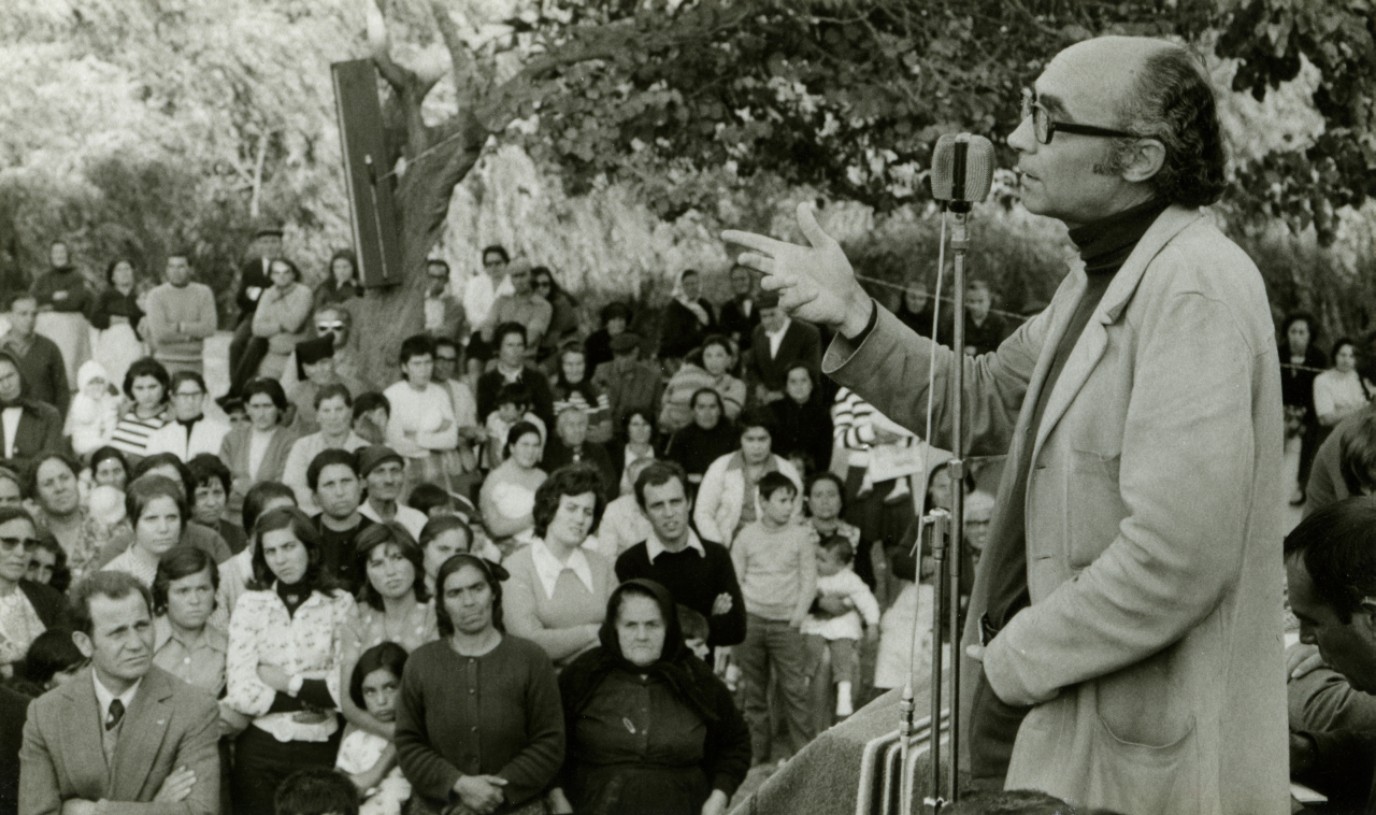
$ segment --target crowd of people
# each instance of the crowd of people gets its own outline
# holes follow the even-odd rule
[[[500,245],[483,250],[484,274],[456,287],[443,260],[430,261],[420,326],[396,348],[397,381],[374,382],[359,361],[366,312],[353,254],[338,251],[313,289],[283,253],[279,229],[259,233],[241,272],[227,393],[212,393],[205,376],[207,340],[219,322],[211,289],[193,281],[187,255],[169,256],[162,284],[148,289],[125,260],[112,263],[99,294],[56,243],[51,270],[10,300],[0,356],[4,464],[0,468],[0,669],[7,708],[0,812],[55,812],[115,800],[180,802],[193,811],[271,812],[287,778],[332,768],[352,783],[364,812],[642,812],[720,813],[752,765],[782,761],[879,692],[903,684],[915,621],[932,606],[913,555],[918,500],[949,508],[951,488],[939,455],[856,396],[821,377],[821,332],[786,315],[744,267],[729,272],[730,300],[708,302],[698,271],[681,273],[657,338],[634,335],[632,305],[613,301],[592,327],[549,270],[513,263]],[[993,498],[972,496],[970,528],[987,522]]]

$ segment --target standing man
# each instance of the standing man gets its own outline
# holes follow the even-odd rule
[[[64,359],[58,346],[48,338],[36,333],[37,301],[31,294],[18,294],[10,303],[10,329],[0,341],[0,345],[11,354],[19,366],[26,385],[28,398],[52,405],[64,417],[70,403],[70,391]]]
[[[283,230],[276,226],[266,226],[257,230],[248,253],[249,257],[241,267],[239,287],[236,296],[236,303],[239,313],[235,334],[230,346],[229,357],[230,372],[237,370],[241,359],[252,336],[252,320],[261,297],[271,285],[270,274],[271,261],[282,254]]]
[[[820,370],[821,356],[820,333],[813,326],[790,319],[788,313],[781,308],[778,291],[764,291],[757,299],[760,323],[754,330],[749,353],[745,355],[747,376],[753,388],[752,399],[756,404],[770,403],[783,397],[788,368],[801,361],[815,372]]]
[[[965,306],[966,314],[965,353],[974,356],[994,351],[1010,332],[1005,319],[1000,315],[992,313],[992,293],[987,282],[980,280],[972,280],[966,285]]]
[[[527,358],[533,359],[551,323],[553,312],[551,303],[532,289],[531,272],[529,266],[523,261],[517,263],[511,270],[508,277],[513,290],[511,294],[501,294],[496,299],[481,330],[484,343],[493,343],[493,333],[499,325],[510,322],[518,323],[526,328]]]
[[[652,528],[652,536],[621,553],[614,566],[620,582],[638,578],[653,580],[665,586],[678,604],[694,609],[709,621],[708,645],[714,647],[735,645],[745,640],[746,612],[737,575],[727,549],[718,543],[701,540],[689,523],[691,506],[686,491],[687,479],[681,467],[673,462],[653,462],[642,471],[634,484],[636,500]]]
[[[74,642],[91,664],[62,686],[31,703],[22,743],[19,811],[31,815],[92,815],[103,812],[212,814],[219,812],[218,706],[210,693],[182,682],[153,665],[154,631],[149,590],[131,575],[118,571],[100,571],[83,580],[73,592]]]
[[[749,268],[737,265],[730,270],[729,279],[733,296],[720,307],[719,328],[735,342],[741,355],[747,353],[751,347],[754,329],[760,324],[760,315],[754,291],[754,277]]]
[[[171,373],[190,370],[200,375],[204,370],[203,354],[204,340],[216,331],[217,325],[216,309],[213,291],[204,284],[191,282],[191,270],[187,253],[177,252],[167,257],[166,282],[149,292],[147,300],[147,321],[153,356]]]
[[[943,400],[953,365],[964,364],[971,454],[1008,452],[998,502],[970,604],[965,636],[970,769],[978,786],[1039,789],[1084,805],[1134,812],[1263,815],[1288,812],[1284,671],[1281,646],[1280,486],[1282,417],[1276,344],[1263,282],[1254,264],[1197,209],[1217,200],[1226,187],[1223,140],[1208,74],[1188,50],[1146,38],[1105,37],[1076,44],[1057,55],[1024,96],[1022,121],[1007,140],[1017,152],[1024,206],[1068,224],[1081,256],[1045,311],[1023,324],[996,352],[973,358],[941,347],[936,352],[938,446],[950,446],[951,414]],[[740,261],[762,271],[793,315],[838,329],[824,370],[907,428],[924,426],[931,345],[873,302],[859,285],[839,245],[819,228],[809,207],[798,213],[809,248],[733,231],[725,237],[750,249]]]

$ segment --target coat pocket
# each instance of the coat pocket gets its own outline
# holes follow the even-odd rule
[[[1190,717],[1187,728],[1174,742],[1161,745],[1148,745],[1125,740],[1113,731],[1100,715],[1095,722],[1086,780],[1087,800],[1108,808],[1145,815],[1161,815],[1202,812],[1201,766],[1194,718]]]
[[[1119,525],[1127,512],[1120,493],[1119,477],[1120,455],[1072,450],[1067,482],[1066,502],[1067,558],[1071,570],[1080,570],[1090,565],[1117,536]]]

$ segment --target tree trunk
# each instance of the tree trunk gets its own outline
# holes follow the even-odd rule
[[[486,139],[484,132],[480,137],[464,138],[450,150],[439,150],[411,163],[398,184],[395,198],[400,222],[403,259],[403,282],[395,286],[367,290],[358,325],[354,327],[364,371],[370,380],[383,387],[399,378],[398,352],[403,339],[424,331],[423,302],[427,281],[424,271],[425,261],[441,236],[454,189],[476,164]]]

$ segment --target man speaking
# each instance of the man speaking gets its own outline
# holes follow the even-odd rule
[[[1208,76],[1187,50],[1160,40],[1113,37],[1081,42],[1059,53],[1023,97],[1023,118],[1007,140],[1017,153],[1023,203],[1030,211],[1064,221],[1080,255],[1045,311],[1021,326],[993,352],[972,358],[937,348],[935,444],[950,446],[949,378],[953,365],[964,364],[970,453],[1009,456],[965,631],[970,768],[977,786],[1040,789],[1075,803],[1136,813],[1229,813],[1257,815],[1288,812],[1287,744],[1281,634],[1280,488],[1282,413],[1274,333],[1262,280],[1254,264],[1199,211],[1225,190],[1223,139]],[[842,251],[803,206],[798,219],[810,246],[797,246],[750,234],[728,231],[724,239],[747,248],[739,262],[765,273],[764,288],[779,290],[791,315],[837,329],[823,370],[904,425],[920,431],[925,422],[930,344],[865,295]]]

